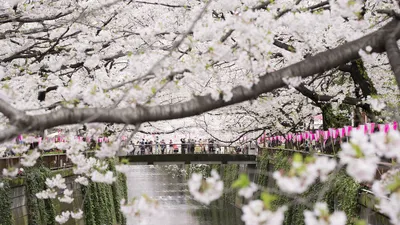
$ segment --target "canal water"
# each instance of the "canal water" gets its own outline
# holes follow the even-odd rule
[[[241,214],[241,210],[237,208],[232,204],[222,199],[215,202],[208,206],[196,202],[191,196],[188,190],[187,181],[185,176],[177,176],[166,171],[165,167],[159,166],[134,165],[130,167],[130,171],[127,176],[128,194],[129,199],[145,194],[158,201],[160,205],[158,213],[150,218],[144,218],[139,221],[132,219],[128,219],[127,224],[130,225],[136,224],[157,225],[241,225],[243,224],[240,218]]]

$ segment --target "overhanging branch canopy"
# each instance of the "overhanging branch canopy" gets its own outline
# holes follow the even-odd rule
[[[261,94],[285,86],[282,78],[287,77],[306,77],[332,69],[348,62],[359,58],[359,50],[371,46],[373,51],[380,53],[385,51],[386,40],[389,34],[396,40],[400,38],[399,21],[395,19],[380,29],[355,41],[349,42],[338,47],[315,55],[304,60],[274,72],[266,74],[260,77],[259,82],[253,85],[251,89],[246,88],[242,86],[238,86],[232,89],[233,96],[230,101],[218,100],[214,100],[210,94],[203,96],[197,96],[188,101],[181,103],[147,107],[141,106],[134,108],[88,108],[60,109],[50,113],[32,116],[26,115],[25,119],[19,118],[13,121],[14,126],[0,133],[0,142],[15,136],[22,132],[28,132],[47,129],[57,126],[73,124],[85,122],[100,122],[109,123],[132,124],[154,121],[176,119],[198,115],[211,110],[227,106],[257,98]],[[7,116],[10,109],[3,106],[0,110]]]

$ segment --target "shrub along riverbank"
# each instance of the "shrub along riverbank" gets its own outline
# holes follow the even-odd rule
[[[40,164],[34,167],[25,170],[23,176],[10,180],[5,180],[3,187],[0,187],[0,225],[56,225],[55,216],[65,210],[74,211],[81,209],[84,213],[84,218],[80,220],[70,219],[66,224],[83,224],[87,225],[108,224],[117,224],[121,225],[126,224],[125,218],[120,211],[120,202],[122,198],[127,199],[127,188],[125,175],[115,171],[115,160],[109,160],[109,167],[113,172],[117,174],[118,180],[111,185],[99,183],[90,182],[88,186],[82,186],[72,181],[76,178],[71,168],[67,169],[52,171]],[[46,189],[45,183],[46,179],[54,176],[59,173],[66,179],[67,188],[73,191],[74,200],[71,204],[61,203],[56,199],[50,199],[45,200],[36,198],[36,193],[40,192]]]

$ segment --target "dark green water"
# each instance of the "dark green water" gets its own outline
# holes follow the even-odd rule
[[[127,177],[128,193],[129,198],[146,194],[153,199],[158,200],[160,204],[160,212],[150,218],[144,218],[140,221],[132,219],[128,221],[128,225],[139,224],[175,225],[242,225],[241,217],[241,211],[229,203],[223,200],[219,200],[208,206],[197,203],[191,196],[188,190],[187,181],[184,176],[174,176],[164,171],[162,167],[145,166],[139,165],[137,166],[132,166],[130,173]]]

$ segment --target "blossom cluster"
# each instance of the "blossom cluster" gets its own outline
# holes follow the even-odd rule
[[[121,212],[128,218],[136,218],[140,220],[142,218],[150,218],[153,216],[157,215],[159,212],[159,205],[158,201],[152,199],[145,195],[143,195],[138,198],[135,198],[128,202],[124,199],[121,200],[120,204]]]
[[[211,177],[206,177],[208,178],[204,179],[202,174],[195,173],[193,174],[188,182],[189,190],[195,200],[208,205],[209,204],[213,201],[218,199],[222,195],[223,191],[223,182],[220,178],[219,174],[214,170],[212,170],[211,173]]]
[[[308,225],[345,225],[347,220],[346,215],[344,212],[340,211],[335,211],[334,213],[330,214],[329,213],[328,207],[326,203],[318,202],[314,205],[314,210],[312,211],[304,210],[305,224]]]
[[[283,206],[274,211],[269,210],[265,205],[265,203],[261,200],[253,200],[255,201],[250,201],[248,205],[244,205],[242,208],[243,214],[241,218],[245,223],[247,225],[256,225],[260,224],[265,225],[280,225],[283,223],[284,219],[284,214],[288,207],[284,206]]]
[[[347,165],[346,172],[358,182],[372,182],[375,177],[378,162],[380,161],[380,157],[400,159],[400,132],[396,130],[390,130],[387,134],[383,132],[379,132],[373,133],[369,136],[365,134],[363,130],[352,130],[349,142],[342,143],[341,148],[343,149],[339,152],[340,164]]]
[[[277,184],[282,191],[289,193],[295,193],[297,194],[305,192],[318,178],[322,181],[326,180],[329,173],[331,173],[335,168],[337,164],[335,160],[324,156],[308,157],[303,160],[303,157],[299,154],[294,154],[293,161],[291,167],[289,171],[285,173],[284,171],[275,171],[273,174],[274,179],[276,180]]]
[[[371,188],[374,194],[378,201],[377,207],[380,211],[382,213],[386,215],[390,218],[390,222],[393,224],[399,224],[400,222],[400,169],[392,169],[383,174],[380,180],[375,180]]]
[[[79,211],[75,212],[71,211],[64,211],[59,215],[56,216],[55,219],[59,224],[63,224],[67,222],[70,218],[70,217],[77,220],[81,219],[83,216],[83,212],[80,208]]]

